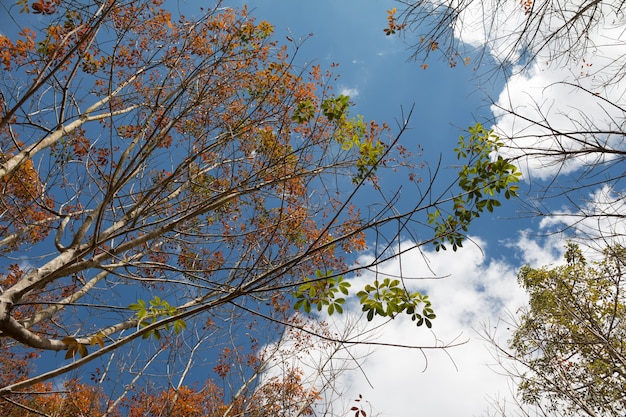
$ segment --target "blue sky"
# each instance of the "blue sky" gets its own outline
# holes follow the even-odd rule
[[[481,94],[475,94],[475,76],[470,67],[448,68],[447,64],[432,60],[430,70],[422,71],[416,63],[406,63],[409,53],[406,43],[401,38],[384,36],[383,30],[386,26],[386,10],[394,6],[393,1],[360,1],[323,2],[277,1],[247,2],[255,17],[267,20],[275,25],[277,38],[286,43],[285,36],[289,34],[294,37],[308,38],[299,52],[299,61],[327,66],[334,62],[340,64],[336,71],[342,75],[338,86],[358,92],[353,98],[356,104],[355,110],[369,118],[391,121],[399,116],[401,107],[408,108],[415,103],[417,117],[413,124],[420,127],[419,140],[423,143],[439,143],[445,135],[454,144],[459,131],[455,127],[442,133],[441,128],[450,129],[452,122],[464,126],[473,122],[472,114],[479,116],[489,108],[483,106]]]
[[[407,33],[407,39],[397,36],[387,37],[383,31],[387,23],[387,10],[399,5],[393,1],[360,0],[311,2],[274,0],[246,2],[254,17],[267,20],[274,25],[277,39],[286,43],[285,36],[306,39],[298,53],[298,62],[329,67],[332,62],[340,65],[334,70],[341,75],[336,90],[350,95],[355,105],[352,111],[395,127],[398,120],[414,106],[409,130],[402,139],[403,146],[414,151],[419,144],[424,150],[422,161],[433,166],[443,157],[443,178],[455,178],[457,160],[453,152],[459,136],[477,121],[488,123],[492,118],[488,97],[497,96],[505,81],[495,78],[479,79],[473,65],[458,65],[454,68],[435,57],[428,62],[429,67],[425,70],[416,62],[409,62],[411,34]],[[518,229],[519,225],[512,222],[498,225],[498,232],[502,238]],[[476,226],[485,230],[493,227],[493,218],[484,218]],[[511,203],[500,214],[514,218],[509,211],[517,209]],[[382,179],[390,183],[399,182],[401,178],[390,176]],[[245,2],[234,2],[239,5]]]

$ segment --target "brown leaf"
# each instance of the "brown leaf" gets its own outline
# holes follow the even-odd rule
[[[63,341],[61,342],[69,346],[73,346],[77,344],[77,340],[73,337],[69,336],[65,336],[61,341]]]
[[[81,357],[84,357],[88,355],[88,351],[86,345],[82,344],[78,344],[78,351]]]
[[[73,358],[76,352],[76,345],[71,345],[71,347],[69,347],[66,353],[65,358],[66,360],[69,359]]]

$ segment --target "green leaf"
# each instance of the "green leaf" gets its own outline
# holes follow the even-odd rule
[[[302,298],[295,303],[293,308],[296,310],[300,310],[303,306],[306,300],[303,298]]]
[[[509,160],[499,155],[494,162],[491,157],[503,144],[492,131],[487,131],[480,123],[469,127],[470,137],[460,136],[455,150],[458,159],[466,159],[467,163],[458,170],[458,185],[462,192],[453,198],[453,207],[450,215],[444,219],[439,209],[435,213],[428,213],[428,223],[434,226],[435,237],[433,241],[436,251],[446,250],[445,242],[451,243],[453,251],[460,248],[465,237],[463,232],[467,232],[472,221],[480,216],[483,211],[493,212],[495,207],[502,206],[499,198],[483,198],[483,196],[495,197],[502,195],[507,199],[517,195],[518,186],[513,184],[519,181],[521,174],[515,165]]]

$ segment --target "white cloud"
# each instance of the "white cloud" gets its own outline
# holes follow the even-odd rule
[[[608,244],[625,244],[626,234],[626,225],[623,220],[624,213],[626,213],[626,201],[623,195],[614,191],[610,186],[604,185],[593,192],[577,207],[565,206],[554,215],[545,218],[539,223],[542,229],[556,228],[573,230],[575,235],[586,245],[597,243],[601,249]]]
[[[343,95],[348,96],[352,99],[353,99],[359,96],[359,91],[357,88],[353,88],[345,87],[342,86],[340,89],[340,94]]]
[[[506,247],[510,250],[512,255],[509,259],[517,258],[520,264],[526,264],[536,268],[557,264],[562,261],[566,243],[560,234],[550,234],[546,237],[541,239],[535,239],[530,236],[529,231],[522,231],[515,242],[506,243]]]
[[[363,366],[363,375],[352,374],[347,382],[352,384],[350,391],[353,395],[362,394],[382,416],[404,416],[423,415],[440,417],[480,414],[487,406],[487,396],[496,394],[505,395],[508,391],[506,378],[495,374],[487,365],[493,362],[489,351],[477,333],[483,323],[494,322],[509,309],[514,310],[525,303],[525,296],[517,286],[515,269],[504,262],[495,260],[486,262],[482,251],[476,246],[469,246],[457,252],[427,252],[423,255],[416,251],[406,253],[397,261],[381,266],[379,273],[381,277],[389,276],[424,277],[436,272],[442,279],[409,279],[405,281],[409,290],[419,290],[428,294],[437,313],[432,332],[425,328],[419,328],[407,318],[398,318],[386,325],[379,338],[382,342],[428,346],[465,341],[463,345],[447,350],[428,350],[421,352],[417,350],[390,348],[379,348],[369,356]],[[366,274],[354,282],[355,286],[373,279],[373,274]],[[372,382],[372,389],[365,378]],[[484,245],[478,238],[478,244]]]
[[[512,76],[492,107],[492,111],[497,120],[494,128],[497,134],[506,139],[507,149],[503,152],[506,156],[515,157],[525,154],[531,155],[523,159],[520,165],[526,177],[545,179],[560,175],[572,173],[586,166],[599,163],[597,152],[583,153],[564,162],[562,151],[578,151],[596,144],[606,147],[624,148],[624,144],[620,137],[613,135],[592,133],[599,131],[620,131],[621,127],[615,124],[623,121],[624,115],[621,109],[610,104],[610,100],[618,104],[623,87],[617,85],[607,90],[591,77],[581,78],[573,73],[576,63],[572,61],[569,67],[551,65],[544,67],[536,63],[527,70]],[[607,161],[612,157],[606,153],[601,160]]]
[[[492,107],[493,113],[497,120],[495,127],[497,133],[508,140],[508,156],[516,156],[529,151],[532,156],[523,160],[521,166],[527,176],[543,179],[574,172],[584,167],[611,158],[607,155],[581,154],[563,163],[560,150],[577,151],[597,145],[624,149],[623,135],[596,132],[623,132],[626,81],[620,77],[626,62],[623,45],[626,41],[626,33],[623,20],[611,20],[610,4],[601,3],[602,13],[606,19],[584,33],[589,47],[568,52],[569,45],[563,34],[548,42],[546,47],[539,52],[536,45],[530,44],[531,53],[537,53],[535,60],[526,67],[517,67]],[[538,27],[539,35],[537,43],[546,41],[542,35],[552,30],[577,7],[578,2],[559,4],[565,9],[563,16],[551,15],[551,27]],[[516,23],[498,29],[505,38],[512,39]],[[461,38],[477,36],[474,31],[460,33]],[[497,55],[504,52],[492,49],[492,54]],[[572,43],[576,49],[582,41]]]
[[[455,25],[455,36],[470,45],[477,47],[487,46],[489,51],[498,61],[515,60],[519,58],[520,52],[509,35],[523,26],[526,19],[523,11],[518,2],[509,1],[505,2],[499,0],[485,1],[468,1],[459,0],[457,10],[462,10],[457,17],[459,25]]]
[[[576,49],[585,42],[592,47],[594,57],[612,55],[610,63],[618,56],[623,63],[623,26],[626,22],[623,14],[616,14],[622,9],[611,2],[602,2],[589,9],[587,0],[573,0],[562,2],[552,0],[518,1],[486,0],[475,1],[457,0],[433,0],[434,8],[455,9],[454,36],[465,43],[477,47],[487,46],[486,49],[497,62],[515,65],[538,52],[538,63],[563,59],[567,61],[583,57],[575,55]],[[590,27],[586,18],[593,14],[594,19]],[[550,36],[557,31],[566,28],[567,32],[558,32],[558,36]],[[568,51],[574,51],[574,56],[567,54]],[[618,61],[614,68],[622,67]],[[525,3],[531,6],[530,10]],[[573,39],[578,34],[579,38]]]
[[[546,240],[542,245],[523,234],[514,242],[508,244],[507,249],[518,257],[515,265],[500,259],[487,260],[482,250],[490,250],[481,239],[474,239],[482,248],[470,245],[457,252],[410,251],[393,261],[380,265],[378,273],[368,272],[351,280],[354,292],[375,279],[402,275],[409,290],[418,290],[428,294],[437,315],[431,331],[424,327],[417,327],[409,318],[399,317],[386,323],[372,334],[366,333],[363,339],[383,343],[425,346],[465,343],[447,350],[413,349],[373,346],[356,346],[350,350],[356,357],[366,357],[360,368],[341,374],[335,383],[341,395],[335,398],[334,408],[346,410],[360,393],[380,416],[406,417],[417,415],[449,417],[481,415],[488,407],[490,397],[506,398],[510,393],[509,379],[496,373],[491,367],[495,362],[488,345],[480,335],[485,325],[490,333],[500,319],[516,311],[526,303],[526,295],[517,285],[516,272],[521,264],[543,265],[557,262],[562,252],[551,246],[563,243],[556,240]],[[342,333],[346,322],[354,325],[356,317],[360,315],[360,306],[355,302],[346,307],[346,314],[329,318],[332,326]],[[384,320],[376,320],[356,329],[361,334],[382,324]],[[507,337],[506,329],[498,329],[499,340],[504,343]],[[361,316],[361,325],[366,319]]]
[[[587,131],[624,131],[626,83],[622,73],[626,63],[624,46],[626,42],[625,19],[623,15],[616,16],[614,2],[603,2],[581,12],[586,2],[582,0],[559,2],[551,0],[535,1],[531,12],[527,14],[523,2],[498,0],[468,1],[457,0],[462,6],[455,23],[455,37],[475,47],[485,47],[495,61],[512,65],[512,75],[495,101],[492,110],[497,122],[494,128],[503,138],[509,138],[507,156],[519,156],[522,152],[518,149],[535,150],[533,157],[524,159],[520,164],[527,178],[545,179],[579,170],[588,164],[597,162],[597,155],[582,155],[563,163],[559,156],[550,155],[550,151],[561,149],[573,150],[582,149],[581,140],[591,143],[598,141],[603,144],[624,149],[623,135],[593,134],[575,134],[568,136],[555,137],[552,133],[556,131],[564,133]],[[584,26],[585,19],[574,19],[575,14],[586,16],[592,13],[596,18],[590,28]],[[548,36],[561,27],[568,27],[568,33],[559,33],[554,37]],[[447,1],[434,2],[443,4],[456,3]],[[572,39],[577,33],[582,34],[579,39]],[[532,62],[526,62],[531,56],[535,58]],[[543,19],[538,19],[539,13],[543,14]]]

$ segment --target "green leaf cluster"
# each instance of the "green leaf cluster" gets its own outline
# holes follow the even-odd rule
[[[314,103],[310,98],[306,100],[300,101],[297,105],[292,118],[295,122],[300,124],[305,123],[311,120],[315,116],[316,110]]]
[[[417,326],[425,325],[429,328],[432,328],[432,320],[436,318],[429,299],[427,295],[416,292],[411,293],[402,285],[400,280],[394,279],[386,278],[381,281],[377,280],[372,284],[367,284],[363,290],[358,292],[356,297],[359,297],[362,310],[367,313],[367,318],[370,322],[375,316],[379,316],[393,318],[402,313],[410,315],[412,320],[415,321]]]
[[[145,327],[158,321],[162,317],[174,317],[179,311],[175,306],[171,306],[167,301],[162,299],[155,295],[148,305],[144,300],[140,299],[135,303],[128,305],[129,309],[137,312],[137,318],[140,326]],[[184,320],[178,319],[171,324],[167,323],[161,326],[151,330],[143,335],[144,340],[152,335],[156,340],[160,339],[162,330],[168,331],[172,328],[177,335],[183,330],[187,328]]]
[[[330,121],[338,122],[347,118],[350,102],[349,104],[350,96],[342,95],[338,95],[340,96],[327,98],[321,102],[321,113]],[[304,123],[313,119],[316,113],[316,107],[314,103],[310,98],[299,102],[298,103],[291,119],[298,123]]]
[[[339,123],[335,134],[335,138],[341,145],[344,150],[349,150],[353,148],[358,149],[359,157],[356,163],[357,171],[357,175],[353,177],[352,182],[358,183],[368,176],[375,172],[378,165],[385,151],[385,146],[381,141],[366,138],[367,126],[364,120],[363,116],[359,115],[355,118],[349,119],[345,118]]]
[[[352,181],[357,184],[376,171],[376,168],[385,152],[385,146],[380,140],[367,137],[367,126],[362,115],[349,118],[349,96],[341,95],[325,99],[321,105],[321,112],[328,120],[334,122],[336,126],[334,137],[344,150],[357,149],[359,154],[356,164],[357,172]],[[291,119],[298,123],[306,123],[315,117],[316,111],[315,103],[308,99],[299,102]]]
[[[346,301],[344,297],[338,297],[339,293],[347,296],[349,292],[350,283],[344,280],[344,276],[333,276],[333,271],[325,271],[317,270],[313,279],[307,279],[305,283],[299,286],[293,295],[296,300],[294,307],[297,311],[301,309],[309,314],[313,306],[320,312],[326,306],[329,316],[336,312],[340,314],[343,313],[343,305]]]
[[[327,98],[322,102],[321,107],[322,112],[326,118],[331,121],[335,120],[338,121],[344,119],[348,113],[349,105],[349,101],[350,97],[345,95],[340,95],[333,98]]]
[[[357,184],[370,174],[375,173],[378,164],[385,151],[385,147],[383,143],[379,141],[362,141],[359,145],[359,149],[360,157],[357,162],[357,176],[353,177],[352,181]]]
[[[446,249],[445,243],[451,244],[454,251],[461,247],[470,223],[474,219],[479,217],[484,211],[493,212],[494,208],[500,206],[501,202],[498,198],[503,195],[506,200],[518,195],[518,183],[522,174],[510,160],[499,155],[493,157],[503,144],[492,130],[487,131],[479,122],[474,126],[469,128],[470,137],[460,136],[455,152],[458,160],[463,159],[469,161],[458,171],[458,184],[462,192],[453,198],[453,208],[451,213],[446,216],[438,209],[428,215],[428,223],[434,226],[435,234],[434,246],[437,251]]]
[[[410,293],[401,284],[400,280],[393,280],[386,278],[381,281],[377,280],[372,284],[366,285],[364,289],[357,293],[362,309],[366,314],[369,322],[376,316],[394,318],[398,315],[404,313],[410,315],[412,320],[419,326],[432,327],[432,321],[436,318],[430,301],[427,296],[417,292]],[[294,309],[310,313],[313,308],[321,312],[325,307],[329,315],[336,313],[343,314],[343,306],[349,293],[350,283],[344,280],[344,276],[333,276],[333,272],[317,270],[315,278],[307,280],[294,291],[293,296],[296,300]]]

